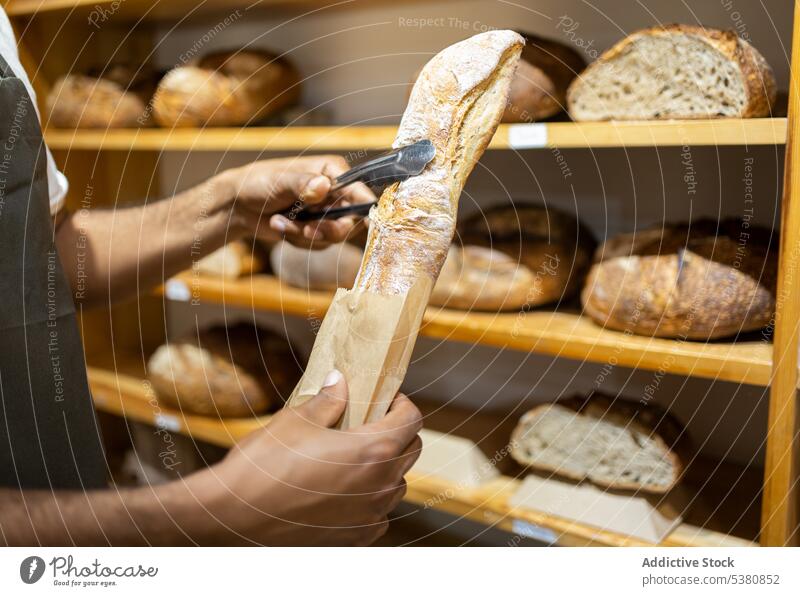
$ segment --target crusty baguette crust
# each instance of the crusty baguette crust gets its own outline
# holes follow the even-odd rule
[[[690,231],[683,225],[613,238],[597,250],[597,262],[591,269],[581,296],[585,314],[599,324],[612,329],[648,336],[699,340],[714,339],[763,328],[771,322],[775,307],[775,282],[777,274],[777,257],[758,228],[748,227],[747,243],[741,244],[735,233],[735,223],[722,222],[719,236],[713,234],[705,222],[696,222]]]
[[[458,200],[467,177],[490,141],[504,111],[510,85],[523,44],[523,38],[512,31],[490,31],[472,37],[445,49],[427,63],[414,86],[394,144],[398,147],[429,138],[436,147],[436,156],[421,174],[387,188],[370,214],[371,224],[363,261],[355,285],[357,289],[386,294],[404,294],[422,278],[428,278],[432,287],[445,260],[455,229]]]
[[[675,470],[671,483],[667,486],[626,482],[606,482],[598,477],[589,478],[594,484],[616,490],[641,490],[647,492],[662,494],[672,489],[679,481],[685,469],[679,452],[685,451],[688,441],[680,424],[673,416],[654,405],[642,406],[629,401],[595,393],[586,398],[571,398],[537,406],[524,414],[512,433],[510,444],[510,454],[514,460],[522,465],[542,471],[551,472],[578,481],[586,480],[587,477],[546,463],[528,458],[524,452],[525,435],[535,420],[551,408],[561,408],[611,422],[647,436],[653,439]]]
[[[624,53],[628,47],[643,37],[667,37],[678,32],[693,36],[703,41],[737,64],[743,79],[747,100],[739,118],[767,117],[772,113],[777,94],[777,86],[774,74],[772,69],[758,50],[731,30],[720,30],[691,25],[671,24],[647,28],[633,33],[620,41],[605,52],[593,63],[588,66],[572,83],[567,93],[568,111],[573,112],[574,96],[580,92],[586,78],[601,64],[611,61]],[[707,115],[688,113],[684,114],[669,114],[668,118],[692,119],[709,117]]]

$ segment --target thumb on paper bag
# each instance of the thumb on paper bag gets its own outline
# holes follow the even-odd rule
[[[322,388],[318,394],[299,407],[299,413],[305,418],[313,423],[330,428],[336,424],[344,413],[348,397],[348,390],[346,381],[340,371],[332,370],[325,378]]]

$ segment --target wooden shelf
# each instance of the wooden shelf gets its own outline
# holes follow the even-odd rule
[[[631,335],[604,329],[579,314],[539,311],[499,314],[458,311],[429,307],[419,334],[428,337],[487,345],[605,364],[611,362],[623,366],[763,386],[768,384],[771,372],[771,344],[759,341],[728,343],[708,343],[659,339]],[[257,275],[234,280],[184,274],[169,281],[162,291],[172,300],[192,300],[322,319],[333,294],[326,292],[309,292],[286,286],[270,275]]]
[[[519,527],[520,522],[544,529],[555,538],[556,544],[564,545],[649,546],[640,540],[583,525],[532,509],[515,509],[508,506],[509,499],[518,487],[520,480],[507,476],[502,476],[475,488],[466,488],[437,477],[419,475],[412,470],[407,477],[408,485],[407,501],[423,507],[432,507],[445,512],[510,531]],[[228,448],[241,438],[265,424],[270,417],[222,420],[209,417],[190,415],[159,405],[143,376],[142,358],[123,357],[117,353],[116,361],[88,367],[89,382],[97,410],[190,436],[194,438]],[[662,544],[668,546],[757,546],[751,541],[683,523]]]
[[[313,151],[384,150],[393,142],[396,131],[395,126],[355,126],[299,127],[256,127],[189,129],[142,129],[76,130],[48,128],[45,137],[49,148],[60,150],[148,151]],[[774,145],[786,143],[786,118],[646,122],[542,123],[500,126],[490,145],[490,149],[576,148],[679,146]]]
[[[271,9],[296,6],[322,6],[327,3],[322,0],[200,0],[115,0],[4,0],[5,10],[10,17],[31,17],[52,16],[58,18],[69,16],[86,17],[93,12],[99,15],[105,13],[107,18],[113,18],[123,21],[135,19],[155,20],[201,16],[225,11],[229,13],[234,9],[248,10],[254,7]]]

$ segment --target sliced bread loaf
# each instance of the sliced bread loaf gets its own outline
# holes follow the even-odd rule
[[[761,117],[770,115],[776,96],[776,84],[773,71],[760,53],[751,45],[733,32],[683,25],[669,25],[642,30],[630,35],[605,52],[572,83],[567,94],[568,106],[571,117],[579,121],[733,117],[737,118]]]
[[[519,463],[536,469],[553,472],[575,480],[588,480],[607,488],[639,490],[656,493],[666,493],[676,484],[682,471],[681,460],[673,449],[682,434],[680,425],[665,412],[653,406],[640,406],[634,402],[594,394],[585,400],[575,398],[536,407],[524,415],[511,435],[511,455]]]

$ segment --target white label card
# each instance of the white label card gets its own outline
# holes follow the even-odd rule
[[[548,132],[547,125],[543,123],[532,123],[528,124],[514,124],[509,126],[508,133],[508,137],[509,147],[513,149],[519,149],[542,148],[547,146],[548,136]]]
[[[552,545],[557,543],[557,536],[555,532],[547,528],[523,521],[514,519],[512,522],[512,531],[516,534]]]
[[[169,300],[186,302],[190,300],[191,296],[191,293],[188,287],[183,281],[176,279],[169,279],[165,285],[165,295]]]

